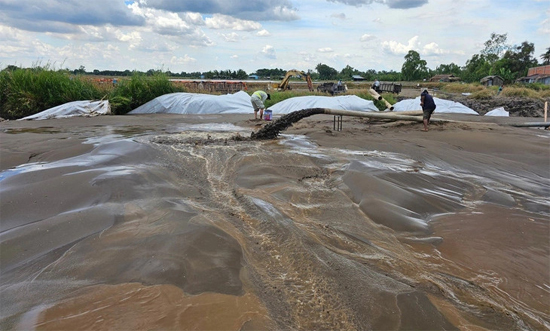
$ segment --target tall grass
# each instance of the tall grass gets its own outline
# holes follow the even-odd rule
[[[166,94],[185,91],[181,87],[171,83],[166,75],[161,73],[154,74],[153,76],[147,76],[143,74],[134,73],[129,80],[122,80],[112,91],[109,95],[108,98],[111,104],[111,109],[114,114],[124,114],[150,101],[159,96]]]
[[[71,75],[65,71],[58,71],[50,70],[49,67],[37,67],[29,69],[3,70],[0,74],[0,116],[7,119],[14,119],[28,116],[43,110],[65,103],[77,100],[84,100],[97,99],[101,98],[100,92],[91,83]]]
[[[109,84],[98,84],[88,76],[75,76],[64,70],[54,70],[48,66],[36,67],[25,69],[5,70],[0,72],[0,117],[7,119],[16,119],[28,116],[71,101],[109,99],[113,114],[124,114],[155,98],[164,94],[183,91],[183,89],[172,84],[166,75],[160,73],[150,76],[136,73],[129,79],[122,80],[115,85]]]

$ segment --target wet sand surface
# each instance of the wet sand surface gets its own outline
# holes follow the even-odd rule
[[[247,139],[267,122],[250,120],[251,115],[153,115],[0,122],[0,328],[4,330],[277,330],[281,329],[322,330],[541,330],[550,328],[550,131],[540,129],[508,127],[496,124],[541,120],[521,118],[488,118],[451,114],[439,117],[466,122],[432,124],[430,132],[422,132],[420,123],[372,121],[344,116],[343,131],[333,131],[333,116],[314,115],[296,122],[276,139],[259,141]]]

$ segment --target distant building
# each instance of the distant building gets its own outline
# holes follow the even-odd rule
[[[515,80],[520,83],[541,83],[546,85],[550,85],[550,65],[542,66],[537,67],[529,68],[527,76],[519,78],[520,79]]]
[[[460,78],[452,74],[439,74],[441,75],[436,75],[431,78],[430,79],[431,82],[453,82],[460,81]]]
[[[252,75],[251,75],[247,78],[257,80],[259,79],[259,76],[254,74]]]
[[[500,86],[504,84],[504,80],[502,77],[495,75],[493,76],[487,76],[481,79],[480,82],[482,85],[489,86]]]
[[[352,75],[353,82],[354,81],[361,81],[366,79],[361,76],[357,75]]]

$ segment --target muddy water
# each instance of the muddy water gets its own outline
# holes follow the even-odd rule
[[[277,140],[254,141],[238,138],[250,136],[249,130],[227,125],[180,125],[163,134],[133,130],[89,140],[91,152],[51,162],[29,163],[0,173],[1,234],[0,238],[2,329],[74,330],[194,329],[199,330],[305,329],[386,330],[415,329],[544,329],[550,327],[549,181],[546,170],[480,155],[452,154],[439,158],[418,158],[402,152],[324,147],[305,136],[284,134]],[[472,159],[466,164],[458,160],[467,156]]]

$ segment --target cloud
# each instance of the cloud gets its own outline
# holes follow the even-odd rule
[[[421,53],[425,55],[437,55],[448,54],[451,52],[440,49],[438,44],[434,42],[433,42],[424,46]]]
[[[327,48],[319,48],[317,51],[321,53],[329,53],[333,52],[333,49],[329,47],[325,47]]]
[[[230,42],[237,42],[239,39],[239,35],[237,33],[233,32],[232,33],[226,34],[221,34],[225,41]]]
[[[0,20],[6,24],[22,30],[39,32],[72,33],[77,31],[76,26],[87,25],[103,26],[108,24],[114,26],[143,26],[145,22],[143,18],[135,15],[132,12],[122,1],[100,0],[89,1],[73,0],[60,0],[34,1],[30,4],[29,1],[3,0],[0,3]]]
[[[428,3],[428,0],[326,0],[330,2],[341,3],[352,6],[360,7],[364,5],[369,5],[375,3],[386,4],[389,8],[396,9],[406,9],[420,7]]]
[[[170,59],[170,63],[173,64],[185,64],[192,63],[196,62],[196,59],[188,56],[189,55],[185,54],[184,57],[178,57],[174,56]]]
[[[272,59],[276,59],[275,49],[270,45],[265,45],[261,52],[264,57]]]
[[[406,45],[400,43],[395,41],[386,41],[382,42],[382,48],[387,52],[394,55],[403,55],[407,54],[409,50],[415,50],[419,48],[418,36],[414,36],[414,37],[410,39]]]
[[[342,20],[346,20],[346,16],[345,13],[340,13],[336,14],[332,14],[331,17],[334,18]]]
[[[372,41],[376,39],[376,36],[375,36],[368,34],[364,34],[360,37],[360,41],[363,42]]]
[[[259,30],[262,28],[261,24],[253,21],[245,20],[238,19],[230,16],[218,14],[214,14],[213,17],[205,19],[206,26],[211,29],[229,29],[241,31],[250,31]]]
[[[213,42],[209,38],[199,27],[184,20],[188,19],[192,22],[196,22],[199,20],[199,16],[195,15],[187,15],[181,16],[175,13],[145,7],[141,7],[138,3],[134,3],[128,6],[135,15],[143,18],[146,22],[148,29],[155,33],[166,36],[170,36],[178,40],[184,41],[188,44],[194,46],[212,46]]]
[[[264,29],[261,30],[256,33],[257,36],[264,37],[270,36],[270,32]]]
[[[252,1],[248,0],[190,0],[186,1],[174,0],[147,0],[146,5],[152,8],[160,9],[175,12],[199,12],[205,14],[218,14],[236,17],[242,19],[259,21],[260,20],[283,21],[290,21],[300,19],[296,11],[289,0],[256,0]]]

